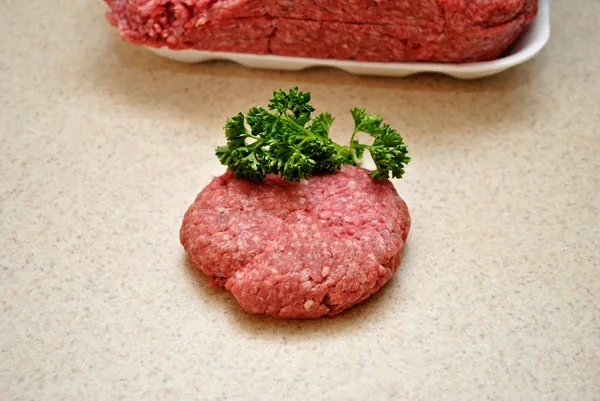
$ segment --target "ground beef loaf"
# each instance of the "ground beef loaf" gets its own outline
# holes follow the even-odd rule
[[[336,314],[362,301],[380,289],[390,278],[400,265],[402,248],[407,238],[410,226],[410,217],[406,204],[398,195],[390,181],[373,181],[364,169],[345,165],[339,173],[314,176],[297,184],[290,183],[272,175],[259,183],[236,177],[230,172],[216,178],[201,192],[185,214],[180,232],[180,240],[195,266],[211,277],[211,283],[227,288],[247,312],[289,318],[312,318]]]
[[[265,54],[269,53],[293,56],[380,61],[419,61],[470,62],[497,58],[518,36],[537,13],[537,0],[265,0],[106,0],[111,10],[107,14],[108,20],[118,28],[123,38],[133,43],[156,47],[168,46],[173,49],[191,49]]]

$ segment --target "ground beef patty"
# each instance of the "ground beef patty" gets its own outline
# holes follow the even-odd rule
[[[315,176],[296,184],[287,182],[274,175],[269,176],[259,183],[236,177],[230,171],[214,180],[201,192],[185,214],[180,232],[180,240],[195,266],[211,277],[211,283],[228,288],[246,312],[289,318],[313,318],[325,315],[334,315],[362,301],[380,289],[390,278],[400,265],[402,248],[407,238],[410,226],[410,216],[406,205],[389,180],[375,181],[369,177],[366,169],[345,165],[339,173]]]

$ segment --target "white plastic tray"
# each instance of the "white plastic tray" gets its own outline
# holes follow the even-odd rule
[[[167,48],[147,48],[152,52],[161,56],[174,60],[187,63],[196,63],[211,60],[229,60],[251,68],[286,70],[300,70],[313,67],[331,67],[338,68],[353,74],[402,77],[425,72],[446,74],[459,79],[475,79],[493,75],[530,60],[543,49],[549,39],[550,33],[550,19],[549,0],[540,0],[538,14],[532,23],[502,58],[491,61],[463,64],[433,63],[417,62],[369,62],[293,57],[270,55],[259,55],[225,52],[216,52],[192,50],[171,50]]]

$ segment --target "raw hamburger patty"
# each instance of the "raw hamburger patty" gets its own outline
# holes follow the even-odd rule
[[[119,29],[122,38],[133,43],[156,47],[167,46],[172,49],[189,49],[297,56],[378,61],[428,61],[461,62],[488,60],[498,57],[518,36],[536,15],[538,0],[263,0],[106,0],[112,10],[107,13],[108,20]]]
[[[407,238],[411,221],[406,204],[398,195],[390,180],[375,181],[370,178],[366,169],[345,165],[339,173],[314,176],[295,185],[270,174],[261,183],[235,177],[230,171],[214,180],[201,192],[185,214],[180,232],[180,240],[195,266],[211,277],[211,284],[225,286],[247,312],[287,318],[312,318],[336,314],[362,301],[380,289],[390,278],[400,265],[402,248]]]

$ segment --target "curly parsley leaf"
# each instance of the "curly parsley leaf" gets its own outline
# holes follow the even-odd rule
[[[381,116],[374,114],[367,114],[365,109],[360,109],[354,108],[352,113],[355,123],[355,128],[351,138],[351,148],[356,150],[354,154],[360,162],[363,154],[358,152],[359,149],[368,150],[376,166],[376,170],[370,173],[373,178],[378,179],[390,178],[390,173],[393,178],[401,178],[405,172],[404,167],[411,161],[407,154],[407,149],[400,134],[388,124],[382,124],[383,120]],[[360,145],[354,138],[358,132],[364,132],[375,138],[371,145]]]
[[[376,114],[367,114],[365,108],[355,108],[351,110],[351,113],[355,123],[355,132],[363,132],[374,136],[378,134],[380,130],[380,127],[383,121],[383,117]]]
[[[402,137],[387,124],[383,124],[383,118],[375,114],[368,114],[365,109],[353,108],[351,113],[355,123],[355,128],[348,145],[340,145],[329,139],[329,132],[334,119],[329,113],[322,113],[313,118],[314,107],[309,103],[311,99],[310,93],[300,92],[297,87],[286,91],[280,89],[274,92],[267,109],[259,106],[251,108],[245,116],[241,113],[228,119],[224,127],[227,145],[217,147],[216,154],[220,161],[237,175],[251,179],[261,180],[268,174],[278,174],[284,179],[291,182],[297,182],[319,172],[332,173],[340,169],[343,164],[360,165],[365,151],[369,151],[377,168],[369,174],[375,179],[400,178],[404,173],[404,167],[410,161]],[[354,138],[359,131],[371,135],[374,139],[371,145],[362,144]]]
[[[310,93],[303,93],[296,87],[286,91],[279,89],[274,92],[269,104],[269,110],[275,111],[281,115],[284,115],[291,120],[303,127],[310,119],[310,115],[315,109],[308,103],[311,99]]]
[[[309,128],[310,131],[317,135],[324,137],[328,137],[330,128],[334,120],[330,113],[322,113],[313,119],[313,120]]]

